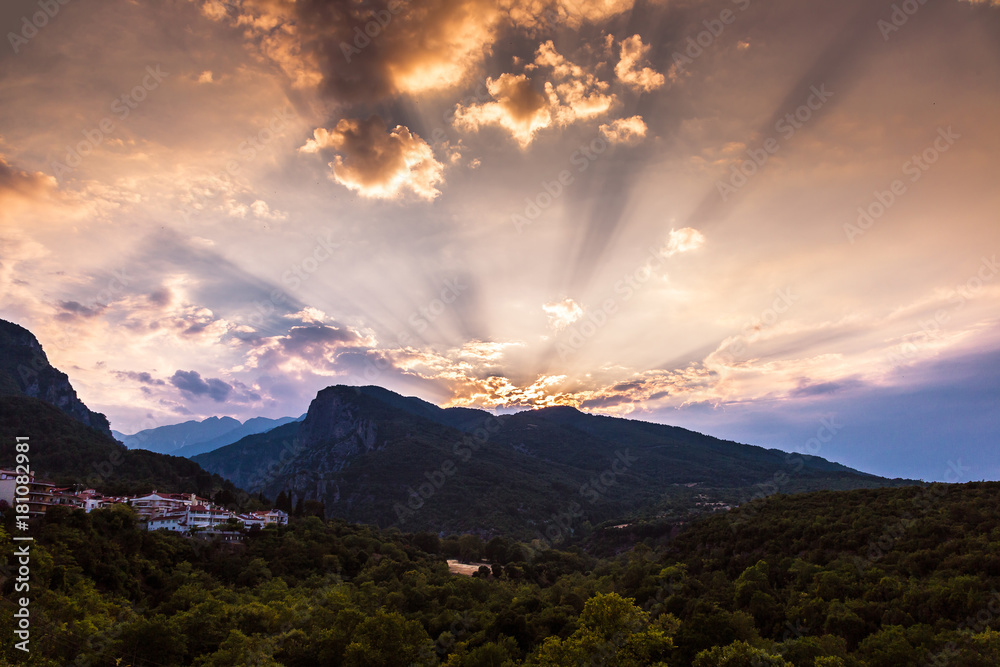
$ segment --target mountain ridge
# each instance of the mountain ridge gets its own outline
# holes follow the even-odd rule
[[[195,461],[250,491],[323,502],[329,515],[354,521],[442,532],[503,532],[524,535],[539,531],[568,507],[578,506],[577,524],[595,524],[634,515],[683,514],[712,503],[719,507],[739,504],[769,484],[781,492],[910,485],[914,480],[888,480],[817,457],[725,441],[678,427],[589,414],[565,406],[495,416],[485,411],[441,407],[380,388],[336,385],[319,391],[302,420],[195,457]]]
[[[227,416],[220,417],[214,416],[201,420],[194,420],[147,429],[129,435],[114,431],[113,435],[130,449],[138,448],[165,454],[189,458],[235,442],[246,436],[264,432],[293,421],[298,421],[305,417],[304,414],[298,418],[288,417],[273,419],[262,417],[252,417],[243,422]]]

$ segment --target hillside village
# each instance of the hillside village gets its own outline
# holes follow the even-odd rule
[[[272,525],[288,525],[288,513],[275,509],[238,514],[216,506],[210,501],[193,494],[152,493],[136,496],[104,496],[94,489],[76,491],[66,488],[59,488],[53,483],[36,479],[29,474],[27,502],[29,518],[41,516],[54,507],[81,509],[88,512],[122,503],[132,508],[148,530],[166,530],[192,536],[217,537],[226,541],[239,541],[243,530],[259,529]],[[16,471],[0,469],[0,503],[6,502],[8,506],[14,506],[18,486]]]

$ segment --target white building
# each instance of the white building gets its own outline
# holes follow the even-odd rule
[[[149,495],[132,498],[130,504],[140,517],[148,519],[167,514],[173,514],[195,505],[206,505],[208,501],[200,498],[193,494],[161,494],[154,491]]]
[[[174,514],[164,515],[150,519],[147,525],[147,530],[168,530],[174,532],[187,532],[188,528],[187,523],[187,513],[178,513]]]

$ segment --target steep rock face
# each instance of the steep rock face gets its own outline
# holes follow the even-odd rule
[[[374,420],[369,415],[363,416],[365,403],[372,402],[364,396],[346,387],[334,386],[321,390],[311,404],[298,434],[304,446],[308,447],[321,442],[341,444],[344,453],[356,453],[373,449],[376,445],[377,437],[377,428]]]
[[[30,331],[14,323],[0,320],[0,395],[13,396],[25,396],[37,399],[54,406],[75,420],[111,437],[110,424],[103,414],[92,411],[81,401],[70,383],[67,375],[51,366],[41,345]]]

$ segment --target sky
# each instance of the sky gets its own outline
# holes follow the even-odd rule
[[[86,403],[124,433],[214,415],[238,417],[300,415],[324,386],[375,384],[445,406],[475,406],[503,412],[559,404],[599,413],[673,424],[741,442],[813,453],[878,475],[949,481],[1000,479],[1000,284],[997,168],[1000,149],[1000,4],[995,0],[836,0],[429,0],[418,2],[287,0],[16,0],[0,13],[0,316],[31,329]]]

